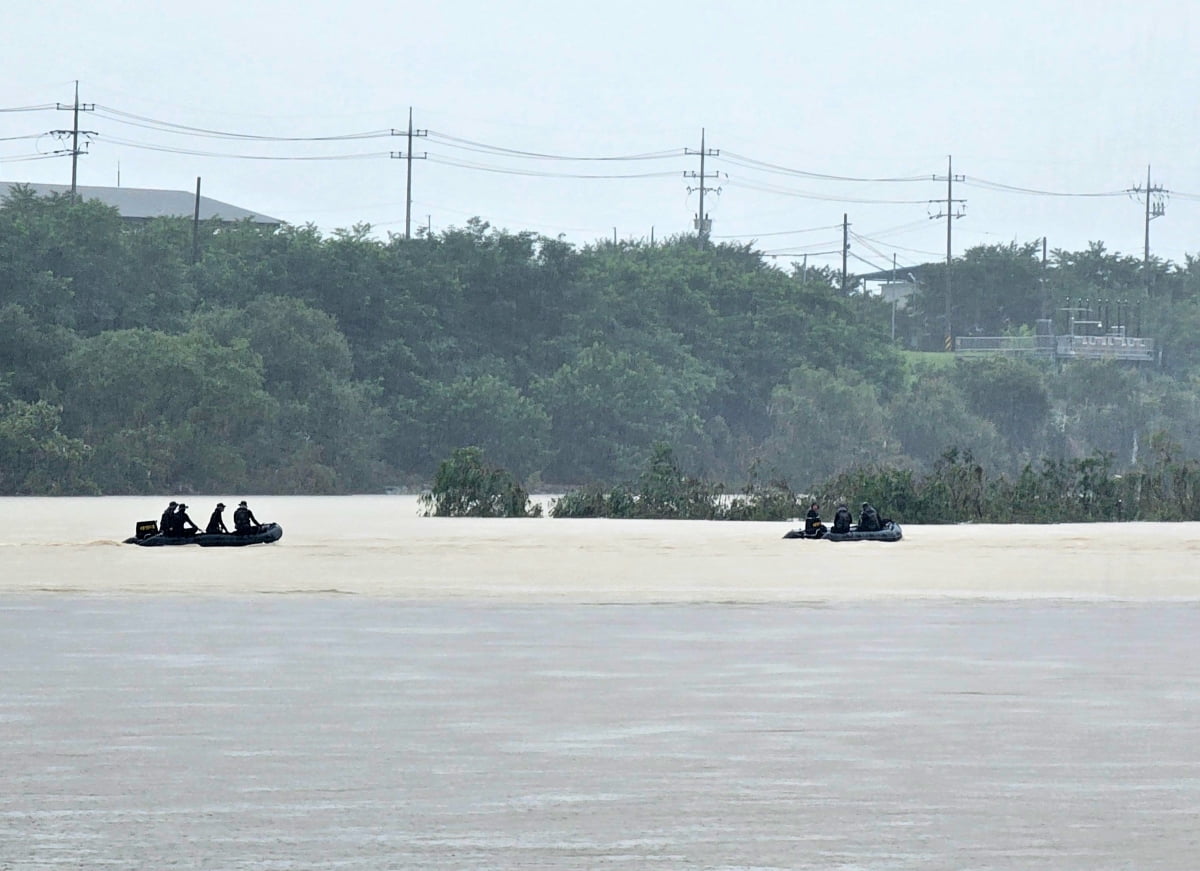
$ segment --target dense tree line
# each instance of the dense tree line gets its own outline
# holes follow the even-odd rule
[[[132,225],[103,205],[15,190],[0,206],[0,485],[2,493],[273,492],[359,492],[428,484],[443,459],[462,446],[476,445],[525,487],[633,480],[663,443],[702,478],[741,486],[760,473],[807,492],[838,474],[878,464],[928,473],[950,448],[969,453],[1000,474],[1015,475],[1025,466],[1110,454],[1114,474],[1135,466],[1142,447],[1161,434],[1184,456],[1199,455],[1200,263],[1142,265],[1094,245],[1084,252],[1055,252],[1044,267],[1036,245],[978,247],[954,264],[954,318],[988,334],[1019,333],[1069,299],[1118,297],[1165,346],[1162,367],[1079,363],[1062,366],[1007,359],[955,360],[952,355],[919,353],[939,346],[945,310],[935,271],[892,326],[892,307],[821,270],[779,270],[749,245],[699,245],[685,236],[652,245],[609,241],[578,247],[531,233],[497,231],[479,220],[436,234],[378,240],[364,225],[324,236],[312,227],[203,224],[195,247],[191,221],[170,218]]]

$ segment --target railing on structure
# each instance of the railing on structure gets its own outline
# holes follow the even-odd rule
[[[1127,337],[1120,335],[1104,335],[1094,336],[1066,335],[1057,337],[1056,354],[1062,358],[1110,359],[1148,361],[1153,361],[1155,353],[1155,344],[1152,338]]]
[[[964,355],[1042,356],[1053,357],[1056,351],[1055,336],[1036,336],[974,337],[955,337],[955,352]]]
[[[1032,356],[1065,359],[1111,359],[1133,361],[1152,361],[1155,356],[1155,341],[1150,338],[1134,338],[1118,335],[1085,336],[1081,335],[989,337],[955,337],[955,354],[971,356]]]

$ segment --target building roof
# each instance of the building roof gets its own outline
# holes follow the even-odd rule
[[[857,279],[865,281],[877,281],[890,282],[894,276],[898,283],[907,281],[920,283],[930,269],[939,269],[944,267],[944,263],[926,263],[912,266],[904,266],[863,274],[857,274]]]
[[[108,206],[115,207],[124,219],[147,220],[158,217],[194,217],[196,201],[195,192],[153,189],[78,185],[75,190],[83,200],[98,200]],[[203,220],[218,220],[229,222],[248,220],[254,223],[276,225],[283,224],[281,220],[200,195],[199,201],[199,217]],[[0,182],[0,198],[7,197],[14,187],[27,187],[39,196],[70,193],[70,185],[34,183]]]

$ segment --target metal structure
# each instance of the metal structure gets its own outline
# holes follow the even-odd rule
[[[1066,317],[1067,333],[1055,335],[1051,319],[1038,320],[1034,336],[1002,336],[998,337],[966,336],[955,337],[954,350],[958,356],[1010,356],[1035,357],[1059,361],[1080,360],[1114,360],[1134,362],[1153,362],[1159,357],[1155,339],[1128,335],[1128,327],[1118,317],[1116,323],[1110,323],[1089,306],[1067,307],[1061,310]]]

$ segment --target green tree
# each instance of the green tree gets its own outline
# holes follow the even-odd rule
[[[60,431],[61,409],[44,401],[30,402],[16,400],[0,404],[0,495],[66,495],[95,492],[95,485],[86,477],[85,468],[89,447],[81,440],[66,436]]]
[[[248,479],[245,455],[258,430],[272,418],[277,408],[262,388],[261,360],[245,346],[225,348],[199,332],[175,336],[148,330],[108,331],[80,342],[66,362],[69,386],[64,390],[64,427],[94,447],[87,470],[105,492],[158,492],[195,489],[226,491],[243,489]]]
[[[528,494],[507,471],[486,461],[482,450],[474,445],[456,450],[438,466],[430,492],[421,495],[420,500],[425,507],[425,516],[454,517],[532,517],[541,515],[541,505],[531,504]]]

